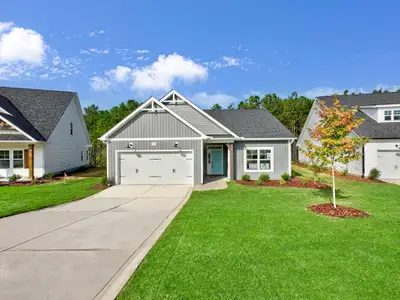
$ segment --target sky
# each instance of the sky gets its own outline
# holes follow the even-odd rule
[[[129,99],[143,101],[152,96],[159,98],[173,88],[201,107],[209,107],[216,103],[226,106],[231,102],[236,103],[253,94],[275,93],[284,97],[295,91],[302,95],[313,97],[341,92],[345,89],[356,92],[369,92],[376,88],[395,90],[400,89],[400,48],[398,12],[400,8],[400,1],[341,1],[255,1],[219,0],[185,1],[181,0],[109,1],[75,1],[12,0],[3,2],[0,12],[0,86],[6,86],[74,91],[78,93],[83,107],[94,103],[104,110]]]

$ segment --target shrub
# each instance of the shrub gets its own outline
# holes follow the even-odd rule
[[[10,183],[14,183],[21,178],[21,176],[17,174],[13,174],[13,175],[9,177],[9,181]]]
[[[55,175],[52,173],[47,173],[43,175],[44,180],[45,179],[49,179],[48,180],[54,179]]]
[[[34,185],[35,185],[39,183],[39,179],[37,178],[33,178],[31,182],[33,186]]]
[[[113,185],[113,181],[105,175],[104,174],[101,178],[101,179],[100,183],[105,186],[108,186]]]
[[[381,175],[381,172],[376,168],[375,168],[371,169],[371,170],[368,177],[369,179],[374,180],[378,179]]]
[[[266,182],[270,180],[270,176],[267,174],[262,174],[259,176],[259,180],[262,182]]]
[[[280,181],[281,186],[282,185],[284,185],[288,182],[282,178]]]
[[[303,177],[299,180],[301,180],[301,184],[305,185],[309,183],[312,179],[307,177]]]
[[[241,178],[243,181],[250,181],[251,180],[250,175],[246,174],[243,174]]]
[[[285,181],[285,182],[289,180],[290,180],[290,175],[288,173],[284,173],[281,175],[281,179]]]
[[[349,172],[347,168],[342,171],[342,175],[344,176],[348,175]]]
[[[255,186],[256,185],[258,186],[262,184],[262,181],[260,180],[256,180],[255,182]]]

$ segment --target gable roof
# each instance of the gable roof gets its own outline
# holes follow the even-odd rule
[[[347,95],[341,95],[337,96],[342,105],[351,106],[368,106],[383,105],[400,104],[400,93],[396,92],[390,92],[386,93],[367,94]],[[318,100],[324,101],[327,106],[333,105],[333,95],[331,96],[325,96],[317,97]]]
[[[357,118],[363,118],[364,122],[356,129],[354,131],[357,135],[375,139],[383,139],[400,138],[400,124],[397,122],[378,122],[366,114],[359,110],[356,115]],[[345,106],[369,106],[392,105],[400,105],[400,93],[396,92],[390,92],[386,93],[367,94],[349,95],[343,95],[337,96],[341,104]],[[333,106],[333,96],[324,96],[322,97],[317,97],[318,100],[323,100],[327,106]]]
[[[0,106],[13,115],[4,114],[0,114],[4,118],[28,134],[36,140],[43,141],[48,139],[64,113],[71,102],[77,94],[74,92],[59,91],[19,88],[0,87],[0,96],[2,96]]]
[[[208,114],[238,135],[238,136],[246,138],[296,138],[293,134],[266,109],[237,109],[235,110],[225,109],[223,110],[203,110]]]

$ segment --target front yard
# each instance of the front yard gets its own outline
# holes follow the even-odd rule
[[[64,182],[63,180],[41,185],[23,186],[0,186],[0,218],[12,215],[35,210],[51,206],[58,205],[87,197],[100,191],[98,190],[89,189],[94,185],[100,182],[100,179],[96,177],[88,177],[90,178],[78,179],[71,179]]]
[[[313,214],[305,210],[309,204],[329,202],[329,191],[291,188],[249,187],[231,183],[226,191],[194,192],[191,198],[166,231],[120,294],[119,299],[400,299],[400,288],[398,281],[400,273],[400,186],[380,183],[369,183],[338,180],[338,204],[355,207],[370,213],[372,217],[355,219],[337,219]],[[295,166],[296,171],[303,173],[309,172]],[[330,180],[329,175],[322,175],[324,181]]]

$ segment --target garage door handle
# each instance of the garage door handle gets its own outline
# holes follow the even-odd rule
[[[176,173],[176,169],[173,169],[172,172],[175,173]]]
[[[136,173],[139,173],[139,171],[140,170],[136,169]]]

